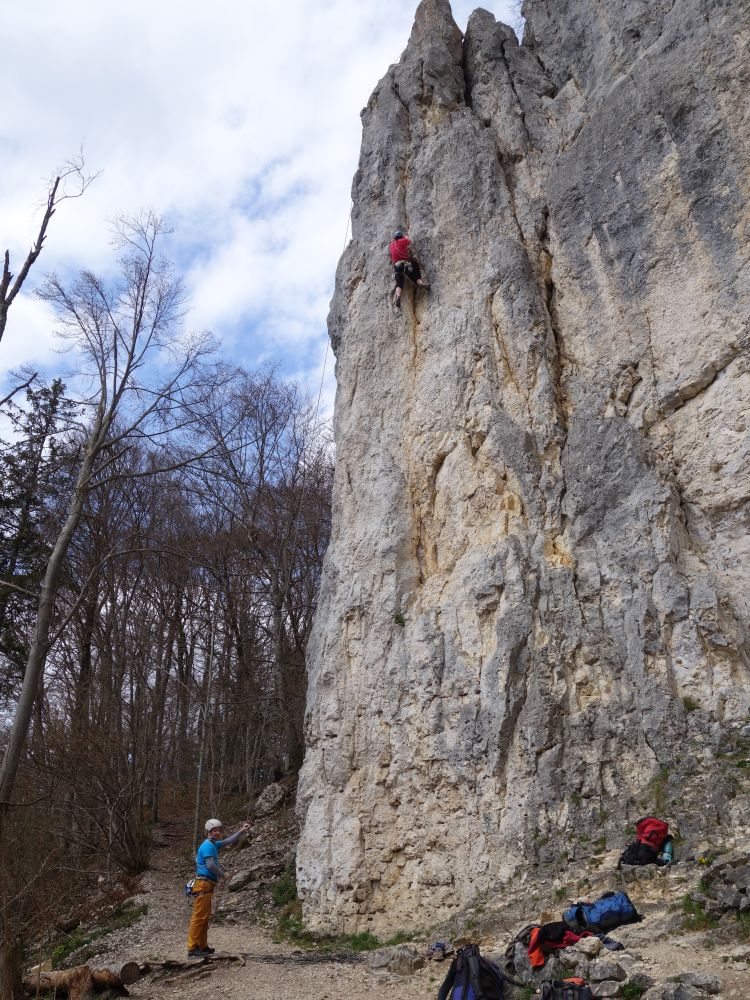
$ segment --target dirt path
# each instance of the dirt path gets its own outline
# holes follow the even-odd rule
[[[364,960],[303,953],[290,944],[273,942],[271,934],[239,913],[234,924],[215,923],[210,927],[209,940],[219,957],[206,963],[195,962],[195,971],[187,974],[150,975],[128,989],[132,996],[160,1000],[164,998],[205,998],[215,996],[256,1000],[339,1000],[372,1000],[374,990],[380,992],[382,981],[367,970]],[[107,936],[107,951],[96,956],[96,966],[135,961],[187,960],[186,938],[191,909],[180,890],[186,876],[185,865],[174,857],[185,839],[184,830],[161,832],[166,843],[154,851],[152,869],[145,875],[141,893],[134,902],[148,904],[148,913],[132,927]],[[396,1000],[413,1000],[435,995],[443,973],[439,967],[423,970],[410,979],[393,979],[388,986],[389,996]],[[221,959],[223,955],[242,956],[245,965]]]
[[[393,1000],[427,1000],[436,996],[448,963],[432,963],[408,978],[382,977],[369,972],[365,958],[302,953],[291,944],[277,941],[254,919],[251,906],[229,907],[229,922],[212,924],[208,940],[218,950],[214,960],[195,964],[188,974],[162,973],[147,976],[129,989],[132,996],[153,999],[222,997],[240,1000],[370,1000],[384,991]],[[648,885],[627,887],[646,919],[640,924],[619,928],[614,935],[627,949],[611,956],[629,969],[649,974],[657,982],[686,971],[703,972],[720,976],[724,983],[723,1000],[748,1000],[750,996],[750,942],[719,932],[680,933],[676,909],[687,879],[677,869]],[[97,956],[96,965],[171,960],[186,961],[186,937],[191,910],[180,889],[187,873],[184,848],[187,832],[179,826],[160,829],[160,845],[153,853],[153,868],[144,878],[141,894],[134,902],[148,904],[148,913],[132,927],[107,936],[107,951]],[[470,932],[491,958],[501,955],[509,936],[487,927]],[[597,876],[607,881],[608,876],[600,871]],[[239,894],[233,894],[232,903],[239,902]]]

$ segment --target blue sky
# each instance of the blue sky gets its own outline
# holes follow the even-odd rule
[[[249,368],[271,360],[285,376],[298,378],[317,397],[327,340],[325,323],[338,257],[343,249],[350,206],[349,194],[361,137],[359,113],[382,74],[399,58],[408,38],[418,0],[383,5],[382,0],[287,0],[282,4],[227,0],[132,0],[126,5],[90,0],[35,0],[11,5],[3,14],[3,60],[0,72],[4,104],[0,136],[0,252],[8,248],[18,267],[34,236],[47,179],[83,143],[88,169],[103,172],[82,200],[63,203],[54,219],[34,276],[37,282],[48,269],[64,273],[84,268],[106,272],[114,263],[106,219],[148,207],[165,214],[174,228],[170,252],[184,276],[190,307],[188,326],[214,331],[226,357]],[[32,297],[33,283],[14,304],[0,349],[0,386],[11,369],[23,364],[41,366],[54,375],[67,366],[56,354],[52,320],[46,306]],[[481,4],[506,23],[518,24],[517,0],[497,0]],[[333,401],[333,361],[329,353],[321,408],[328,415]],[[453,0],[454,17],[462,30],[475,3]]]

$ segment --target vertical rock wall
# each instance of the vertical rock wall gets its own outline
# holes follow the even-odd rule
[[[363,113],[363,147],[353,187],[353,238],[340,263],[328,326],[337,357],[335,523],[309,653],[308,747],[298,795],[304,826],[298,857],[298,882],[308,923],[329,930],[426,926],[526,864],[575,848],[576,831],[601,831],[620,843],[627,823],[659,799],[691,832],[704,823],[747,824],[748,798],[727,786],[715,756],[722,742],[736,740],[748,718],[750,598],[749,333],[750,8],[746,0],[525,0],[525,44],[484,10],[475,12],[462,39],[446,0],[422,0],[406,51],[380,82]],[[398,224],[406,227],[433,287],[429,294],[405,292],[402,315],[390,307],[386,244]]]

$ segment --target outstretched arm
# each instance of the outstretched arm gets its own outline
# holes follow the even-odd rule
[[[252,824],[248,822],[246,822],[232,835],[219,841],[217,845],[221,848],[231,846],[238,841],[243,834],[249,830]]]

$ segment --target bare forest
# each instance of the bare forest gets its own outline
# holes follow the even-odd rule
[[[50,274],[35,291],[53,306],[63,349],[60,377],[21,372],[0,408],[0,831],[2,843],[3,996],[11,996],[22,948],[59,925],[81,894],[148,867],[151,826],[176,810],[199,810],[202,817],[237,808],[276,773],[293,771],[301,765],[306,681],[304,661],[320,569],[330,530],[331,452],[312,403],[271,369],[248,372],[226,364],[210,335],[188,332],[180,282],[162,251],[168,232],[161,217],[148,213],[116,224],[118,274],[109,282],[86,270],[68,280]],[[3,329],[15,287],[5,258]],[[37,259],[49,217],[35,246]]]

